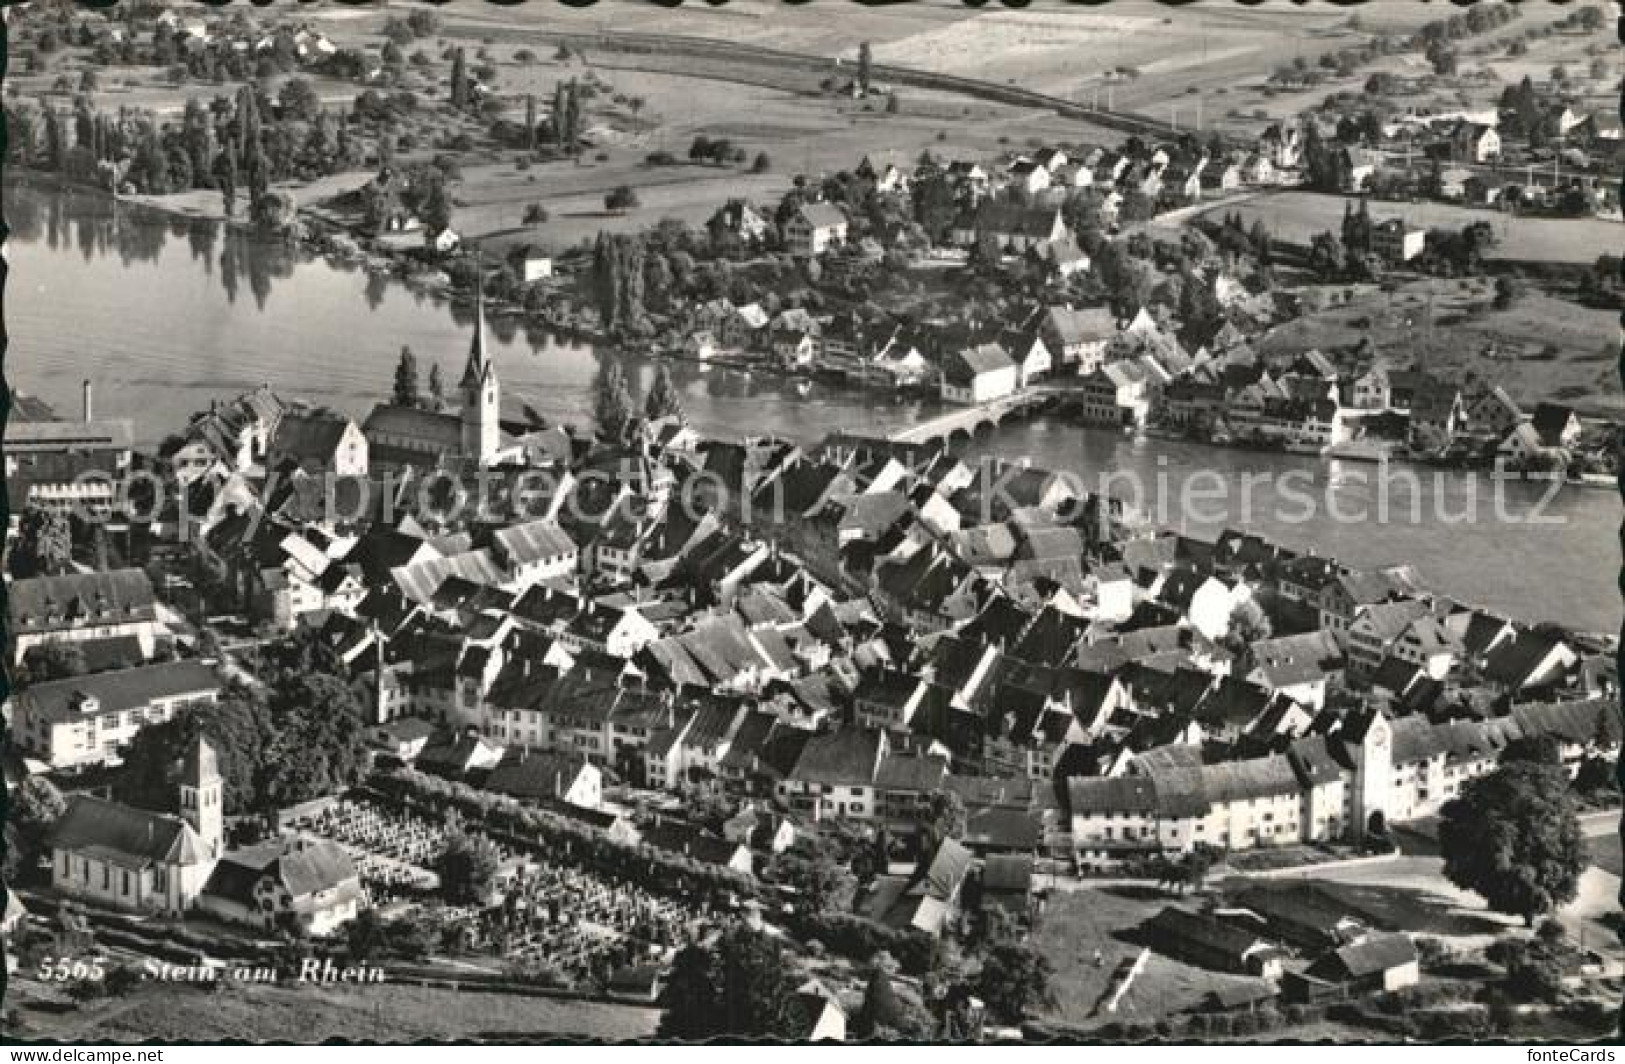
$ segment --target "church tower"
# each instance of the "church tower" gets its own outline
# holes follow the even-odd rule
[[[460,383],[462,452],[465,459],[475,460],[481,468],[494,465],[500,444],[499,426],[500,386],[493,363],[486,350],[483,311],[483,288],[476,292],[476,315],[475,330],[464,375]]]
[[[1389,812],[1389,802],[1393,781],[1392,729],[1381,709],[1372,707],[1370,720],[1360,740],[1353,782],[1352,822],[1353,837],[1362,840],[1374,835],[1386,835]]]
[[[217,755],[211,745],[200,735],[183,760],[179,789],[180,816],[198,833],[209,859],[218,858],[223,850],[223,780],[219,773]]]

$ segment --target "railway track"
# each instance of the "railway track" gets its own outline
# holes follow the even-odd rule
[[[595,32],[556,30],[533,30],[509,35],[540,43],[567,44],[590,52],[676,56],[828,75],[849,73],[852,68],[829,57],[785,51],[762,46],[678,35],[622,31]],[[871,66],[872,78],[883,83],[954,93],[1006,105],[1052,111],[1061,116],[1133,135],[1164,137],[1183,132],[1167,122],[1129,112],[1097,110],[1079,102],[1011,85],[891,64],[876,63]],[[483,36],[479,30],[472,29],[451,35],[473,38]]]

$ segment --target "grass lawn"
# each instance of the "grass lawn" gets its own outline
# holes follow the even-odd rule
[[[1511,216],[1495,210],[1434,202],[1412,203],[1387,202],[1373,199],[1370,203],[1371,217],[1378,222],[1398,217],[1417,227],[1459,229],[1474,222],[1487,221],[1493,226],[1500,243],[1489,250],[1488,258],[1519,261],[1591,264],[1602,254],[1616,254],[1625,236],[1625,224],[1597,219],[1559,219]],[[1239,212],[1248,226],[1261,219],[1276,239],[1306,247],[1315,235],[1325,231],[1339,232],[1348,197],[1307,191],[1279,191],[1256,197],[1238,205],[1221,208],[1219,214]]]
[[[1622,848],[1620,836],[1616,833],[1607,833],[1589,837],[1585,840],[1589,862],[1598,867],[1617,876],[1625,875],[1625,856],[1622,856]]]
[[[229,985],[214,993],[178,984],[147,984],[126,997],[59,1014],[31,1006],[33,984],[16,981],[6,1004],[19,1009],[23,1024],[14,1034],[44,1038],[93,1039],[124,1043],[153,1039],[164,1042],[186,1039],[209,1042],[229,1039],[317,1042],[332,1039],[411,1041],[430,1038],[488,1040],[579,1036],[609,1041],[651,1036],[660,1016],[657,1010],[610,1004],[391,985],[347,987],[288,984],[273,986]]]
[[[1133,961],[1142,948],[1127,939],[1128,934],[1176,898],[1145,888],[1088,888],[1052,894],[1033,938],[1055,969],[1054,988],[1058,1005],[1049,1018],[1076,1026],[1097,1026],[1112,1022],[1153,1022],[1165,1016],[1198,1007],[1209,992],[1227,983],[1252,982],[1247,978],[1195,967],[1155,953],[1123,998],[1116,1015],[1103,1011],[1117,966]],[[1103,954],[1099,967],[1093,960],[1096,948]]]

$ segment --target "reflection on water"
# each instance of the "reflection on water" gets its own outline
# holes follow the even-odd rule
[[[6,321],[12,338],[7,370],[13,383],[69,412],[78,406],[78,381],[88,375],[96,384],[100,414],[133,419],[139,441],[155,443],[212,400],[264,383],[361,417],[389,391],[399,350],[412,347],[423,375],[437,362],[448,385],[459,378],[468,346],[473,311],[362,270],[306,259],[289,247],[200,223],[162,218],[88,193],[64,193],[7,185],[4,208],[12,233]],[[1167,523],[1208,537],[1225,526],[1245,527],[1298,549],[1316,549],[1360,565],[1413,562],[1439,590],[1532,618],[1553,619],[1597,630],[1617,629],[1619,605],[1613,589],[1618,505],[1611,492],[1565,490],[1551,509],[1561,526],[1498,522],[1484,505],[1471,524],[1445,523],[1440,515],[1464,513],[1470,481],[1463,477],[1424,478],[1416,493],[1420,521],[1411,521],[1409,487],[1389,491],[1390,520],[1341,520],[1327,510],[1371,508],[1373,467],[1123,437],[1053,421],[1007,426],[972,449],[1075,472],[1091,483],[1104,471],[1128,472],[1149,486],[1164,481],[1175,504],[1159,507]],[[771,432],[810,442],[837,430],[873,434],[911,423],[928,410],[814,384],[803,395],[790,378],[675,362],[671,366],[687,412],[700,430],[724,436]],[[656,373],[653,361],[559,340],[511,315],[490,321],[490,342],[508,396],[551,420],[583,422],[590,416],[590,385],[601,358],[622,358],[635,390],[646,390]],[[1180,487],[1199,475],[1231,485],[1260,472],[1275,478],[1243,500],[1232,495],[1217,507],[1179,507]],[[1319,507],[1304,520],[1278,478],[1291,472],[1308,479]],[[1525,510],[1540,489],[1513,486],[1527,495]]]

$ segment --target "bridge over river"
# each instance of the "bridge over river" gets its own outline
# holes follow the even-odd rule
[[[906,443],[951,442],[957,439],[968,440],[979,432],[991,430],[1010,418],[1024,416],[1052,407],[1065,395],[1076,391],[1054,385],[1036,385],[1007,396],[977,404],[960,406],[892,433],[888,438],[895,442]]]

